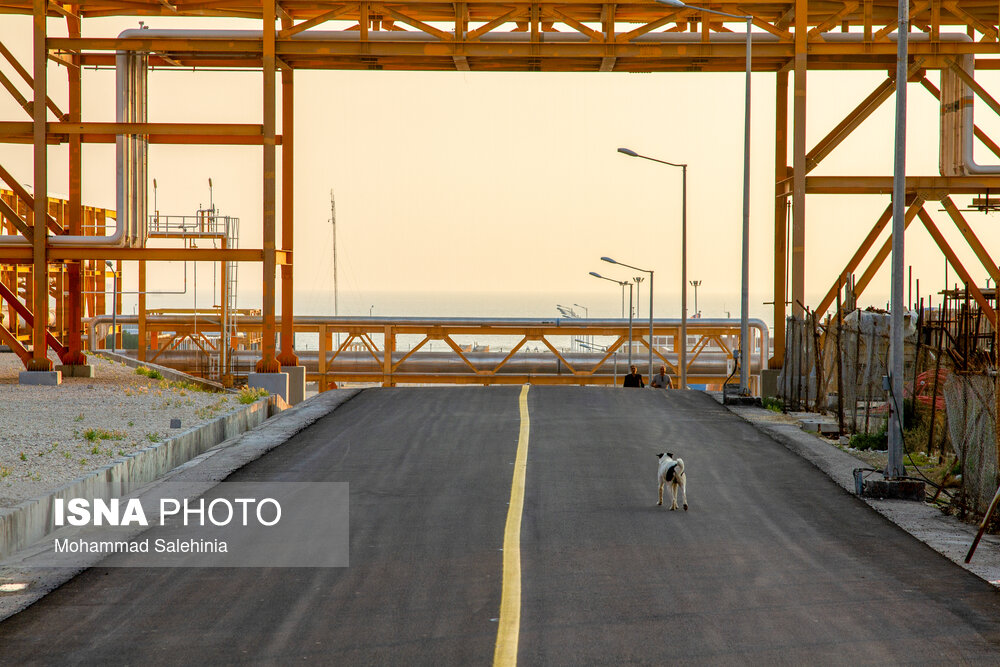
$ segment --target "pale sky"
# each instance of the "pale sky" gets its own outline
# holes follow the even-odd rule
[[[665,317],[679,312],[681,170],[616,154],[618,146],[689,166],[688,277],[704,281],[698,295],[706,316],[721,316],[723,306],[738,317],[739,294],[744,80],[742,74],[460,73],[297,71],[296,76],[295,272],[298,295],[332,289],[329,189],[336,193],[341,271],[341,312],[365,313],[380,292],[465,292],[565,294],[564,303],[592,301],[591,316],[618,316],[620,294],[614,286],[589,277],[589,270],[622,279],[634,273],[598,261],[604,255],[657,271],[656,310]],[[151,146],[149,174],[158,181],[158,208],[162,214],[189,214],[208,201],[207,178],[213,178],[215,202],[222,212],[241,218],[242,247],[260,246],[261,154],[259,147],[199,147]],[[157,71],[150,76],[150,121],[261,123],[260,74]],[[772,278],[774,74],[753,77],[751,253],[751,315],[769,319]],[[883,196],[807,197],[807,300],[815,306],[889,200]],[[891,175],[893,103],[892,98],[812,173],[816,175]],[[807,135],[810,148],[885,77],[885,72],[810,72]],[[912,176],[938,174],[938,103],[918,84],[910,84],[908,171]],[[91,145],[84,150],[84,202],[114,208],[114,145]],[[944,260],[921,225],[915,222],[907,236],[907,258],[924,293],[942,287]],[[84,121],[114,121],[114,71],[85,71]],[[30,65],[30,18],[4,15],[0,38],[26,65]],[[926,206],[973,275],[984,283],[986,275],[937,204]],[[24,183],[32,181],[31,147],[3,145],[0,161]],[[217,27],[260,28],[257,22],[150,18],[152,28]],[[1000,230],[988,216],[968,213],[969,221],[988,249],[1000,255]],[[67,193],[66,148],[50,149],[50,193]],[[133,20],[87,19],[86,34],[108,36],[138,24]],[[888,293],[888,262],[861,302],[885,305]],[[51,64],[50,97],[67,107],[64,70]],[[978,100],[975,122],[1000,140],[1000,121]],[[259,289],[259,265],[240,268],[241,289],[250,296]],[[0,96],[0,119],[29,120],[5,93]],[[168,289],[181,273],[177,265],[160,270],[161,287]],[[994,92],[1000,82],[993,72],[976,77]],[[63,21],[50,20],[50,35],[64,35]],[[989,165],[997,161],[979,146],[976,160]],[[971,197],[960,196],[955,203],[968,207]],[[18,78],[4,62],[3,73]]]

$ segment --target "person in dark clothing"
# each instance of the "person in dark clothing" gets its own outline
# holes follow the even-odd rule
[[[644,383],[642,377],[638,372],[637,366],[631,364],[630,369],[630,373],[624,377],[623,383],[623,387],[627,387],[644,388]]]

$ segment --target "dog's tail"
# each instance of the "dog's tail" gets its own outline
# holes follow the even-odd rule
[[[684,463],[682,459],[679,458],[675,459],[676,463],[674,470],[675,475],[679,476],[684,473]]]

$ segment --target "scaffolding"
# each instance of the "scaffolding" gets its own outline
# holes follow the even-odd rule
[[[215,286],[215,267],[213,263],[213,300],[218,295],[218,301],[206,314],[219,317],[211,328],[219,333],[214,341],[207,338],[197,330],[197,319],[199,312],[196,304],[190,312],[194,315],[195,329],[192,335],[201,337],[205,345],[197,345],[206,357],[207,369],[202,375],[221,382],[225,386],[233,386],[233,351],[239,346],[237,324],[238,264],[224,259],[218,263],[220,279]],[[239,218],[220,215],[214,204],[200,210],[194,215],[162,215],[157,211],[149,216],[147,232],[148,238],[181,240],[186,249],[198,248],[198,242],[210,242],[213,248],[218,247],[224,250],[239,248]],[[139,358],[144,360],[149,348],[149,343],[145,334],[147,328],[144,321],[140,327]],[[185,263],[185,281],[187,268]]]

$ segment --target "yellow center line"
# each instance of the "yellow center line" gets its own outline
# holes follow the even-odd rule
[[[509,506],[504,535],[502,594],[497,637],[493,665],[498,666],[514,666],[517,662],[521,604],[521,583],[520,538],[524,496],[529,430],[529,417],[527,401],[529,385],[524,385],[519,397],[520,415],[520,429]]]

